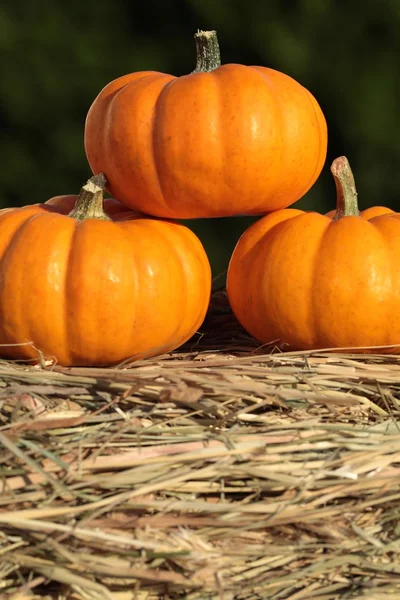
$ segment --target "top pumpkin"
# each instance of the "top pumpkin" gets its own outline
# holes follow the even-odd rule
[[[197,68],[190,74],[179,77],[152,71],[137,72],[123,76],[109,83],[95,99],[88,112],[85,128],[85,150],[92,172],[106,174],[109,192],[128,207],[157,217],[185,219],[230,216],[243,214],[256,215],[287,207],[302,197],[316,181],[325,162],[327,150],[327,128],[324,116],[317,102],[310,92],[289,76],[270,68],[235,64],[221,65],[216,31],[199,32],[195,36],[197,51]]]

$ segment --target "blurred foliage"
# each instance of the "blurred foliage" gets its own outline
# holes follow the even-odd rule
[[[195,65],[193,33],[198,29],[217,29],[223,61],[270,66],[294,77],[315,95],[327,118],[329,130],[329,154],[323,173],[313,188],[296,206],[301,208],[325,211],[332,207],[335,197],[329,167],[334,157],[346,153],[355,174],[361,208],[380,203],[399,209],[396,173],[400,166],[399,121],[400,77],[398,67],[400,51],[400,0],[366,0],[362,2],[334,0],[176,0],[172,3],[149,0],[145,2],[73,0],[63,4],[52,0],[19,0],[0,7],[0,60],[1,64],[0,115],[3,124],[0,145],[2,160],[0,206],[21,205],[45,200],[54,195],[77,192],[90,175],[83,147],[83,130],[86,113],[95,96],[106,83],[127,72],[149,69],[181,75],[190,72]],[[225,270],[229,256],[239,236],[253,219],[235,218],[190,222],[190,226],[199,234],[210,256],[215,275]]]

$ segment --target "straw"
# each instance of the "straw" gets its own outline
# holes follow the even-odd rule
[[[261,348],[235,321],[223,293],[216,293],[207,319],[201,331],[180,350],[154,359],[106,368],[64,368],[50,363],[37,367],[0,360],[0,598],[10,600],[56,599],[61,600],[271,600],[400,599],[400,356],[388,354],[357,354],[349,351],[285,352],[274,346]]]

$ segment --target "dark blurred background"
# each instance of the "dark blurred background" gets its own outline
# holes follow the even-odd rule
[[[64,3],[48,0],[10,0],[0,8],[0,117],[2,121],[0,145],[1,163],[0,207],[45,201],[55,195],[77,192],[91,174],[84,154],[83,131],[87,110],[97,94],[109,81],[132,71],[151,69],[179,75],[190,73],[195,65],[194,33],[198,29],[217,29],[222,61],[269,66],[289,74],[310,90],[319,102],[328,122],[329,136],[328,158],[321,176],[310,192],[294,206],[299,208],[326,211],[334,207],[335,195],[329,167],[334,157],[344,154],[349,158],[356,180],[361,208],[380,203],[399,210],[400,130],[400,0],[343,1],[339,0],[163,0],[70,0]],[[201,238],[211,259],[217,287],[223,284],[223,275],[236,240],[253,219],[233,218],[190,222],[190,226]]]

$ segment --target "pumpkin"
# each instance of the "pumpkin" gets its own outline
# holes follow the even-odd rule
[[[113,199],[103,200],[105,178],[100,175],[93,178],[83,187],[79,196],[58,196],[45,203],[0,211],[0,355],[7,358],[38,361],[39,357],[54,359],[61,365],[112,365],[128,359],[149,357],[173,350],[190,338],[202,323],[208,307],[211,287],[211,269],[204,248],[194,233],[182,224],[137,215]]]
[[[337,210],[326,215],[292,209],[286,209],[264,216],[247,229],[239,240],[232,254],[227,275],[227,293],[232,310],[241,324],[251,335],[264,344],[275,342],[283,345],[286,349],[303,350],[326,348],[353,348],[357,351],[366,351],[374,346],[392,346],[391,351],[400,351],[400,215],[379,205],[359,213],[354,179],[347,158],[341,156],[333,162],[331,169],[337,188]]]
[[[127,206],[138,211],[160,217],[183,219],[261,214],[289,206],[303,196],[317,180],[325,161],[327,149],[327,125],[320,106],[309,91],[288,75],[266,67],[226,64],[221,66],[216,31],[200,32],[195,35],[197,51],[197,63],[194,72],[180,77],[153,71],[136,72],[117,78],[103,88],[90,107],[86,118],[84,140],[87,158],[93,173],[104,172],[107,178],[109,192]]]

